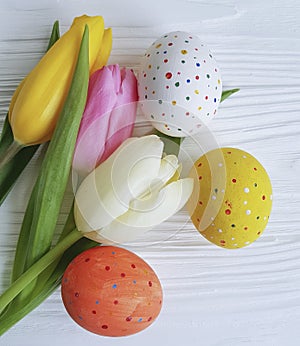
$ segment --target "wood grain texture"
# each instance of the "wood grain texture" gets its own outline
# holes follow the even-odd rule
[[[110,339],[98,337],[83,330],[72,322],[63,308],[58,291],[0,339],[3,346],[72,345],[162,345],[167,342],[171,345],[197,345],[230,346],[241,345],[290,346],[299,345],[300,301],[300,191],[299,186],[300,162],[300,4],[298,0],[278,1],[214,0],[209,2],[198,0],[136,1],[96,1],[83,2],[78,0],[54,1],[46,0],[40,1],[2,0],[0,6],[2,17],[0,25],[0,111],[2,124],[13,90],[39,59],[47,44],[47,39],[53,20],[60,19],[64,31],[74,16],[84,13],[104,15],[107,25],[113,27],[114,37],[113,50],[110,62],[138,69],[139,60],[147,47],[160,35],[175,29],[193,32],[211,47],[221,69],[225,88],[240,87],[241,91],[223,103],[217,116],[210,124],[210,128],[220,146],[232,146],[246,150],[260,160],[270,175],[274,191],[273,211],[267,229],[259,240],[247,248],[229,251],[213,246],[197,233],[183,210],[153,231],[148,241],[127,247],[143,257],[157,271],[164,289],[164,305],[160,318],[146,331],[125,339]],[[41,160],[38,154],[24,173],[0,211],[0,291],[7,287],[16,242],[26,203]],[[195,160],[201,153],[191,140],[187,140],[183,147]],[[150,127],[145,121],[138,124],[135,133],[141,133]],[[63,210],[66,214],[73,196],[70,188]],[[64,219],[63,214],[59,221],[62,226]],[[204,142],[203,146],[209,147],[210,143]]]

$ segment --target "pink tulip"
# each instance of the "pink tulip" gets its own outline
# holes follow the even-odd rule
[[[138,100],[137,89],[137,82],[133,71],[125,68],[120,69],[118,65],[106,66],[92,74],[90,78],[87,101],[80,127],[77,139],[73,162],[73,169],[82,177],[86,176],[90,172],[113,153],[123,141],[132,135],[136,114],[136,101]]]

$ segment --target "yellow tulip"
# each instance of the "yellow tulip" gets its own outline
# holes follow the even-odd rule
[[[45,55],[20,85],[15,92],[12,99],[9,111],[9,120],[13,131],[14,139],[19,145],[24,146],[39,144],[50,140],[60,113],[64,104],[72,79],[83,33],[86,24],[89,28],[89,55],[90,73],[106,64],[110,53],[112,36],[110,30],[104,30],[104,22],[102,16],[97,16],[91,17],[84,15],[83,16],[75,18],[70,28],[53,46]]]

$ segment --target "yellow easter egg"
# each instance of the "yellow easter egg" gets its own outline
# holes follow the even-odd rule
[[[235,148],[219,148],[211,151],[201,157],[195,162],[190,174],[195,180],[193,193],[189,202],[188,207],[192,222],[201,234],[209,241],[221,247],[232,249],[240,248],[248,245],[255,241],[263,232],[267,224],[271,210],[272,204],[272,186],[268,175],[263,166],[253,156],[246,152]]]

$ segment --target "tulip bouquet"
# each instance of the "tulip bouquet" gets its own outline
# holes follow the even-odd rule
[[[102,17],[81,16],[75,19],[69,30],[60,38],[58,22],[54,24],[47,52],[38,64],[21,83],[13,95],[0,140],[0,203],[2,203],[17,179],[40,145],[51,140],[28,203],[21,228],[12,271],[11,285],[0,297],[0,335],[37,306],[56,289],[67,266],[73,258],[84,250],[102,243],[113,244],[132,240],[163,222],[183,207],[191,195],[193,188],[193,178],[180,178],[180,166],[177,156],[164,149],[163,135],[158,133],[138,138],[131,138],[135,120],[138,97],[137,82],[133,71],[116,65],[105,66],[111,51],[112,41],[112,29],[105,29]],[[55,230],[71,169],[74,180],[75,198],[63,230],[56,244],[52,246]],[[223,92],[223,100],[237,90]]]

